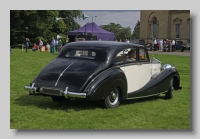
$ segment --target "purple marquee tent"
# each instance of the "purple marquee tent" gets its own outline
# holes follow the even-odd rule
[[[68,32],[68,36],[73,36],[82,35],[90,33],[94,36],[97,36],[97,40],[113,41],[114,41],[115,35],[114,37],[114,33],[107,31],[98,26],[96,23],[92,22],[93,23],[88,23],[83,26],[80,28],[76,30]]]

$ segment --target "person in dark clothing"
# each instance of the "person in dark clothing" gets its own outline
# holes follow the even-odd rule
[[[32,48],[33,52],[37,51],[38,49],[38,47],[36,43],[35,42]]]
[[[26,50],[26,54],[28,51],[29,45],[29,41],[30,41],[27,37],[25,42]]]
[[[166,42],[167,48],[167,52],[170,52],[170,42],[167,38]]]
[[[58,52],[61,50],[62,46],[62,40],[60,39],[58,43]]]
[[[50,48],[50,53],[54,53],[55,45],[55,40],[53,36],[52,39],[52,40]]]

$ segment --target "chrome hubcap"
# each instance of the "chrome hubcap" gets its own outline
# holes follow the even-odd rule
[[[111,93],[109,97],[110,104],[114,105],[118,102],[119,94],[118,90],[116,89],[114,89]]]

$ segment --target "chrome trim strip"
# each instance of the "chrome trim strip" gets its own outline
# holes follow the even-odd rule
[[[160,93],[159,93],[151,95],[144,96],[138,97],[126,98],[129,99],[133,99],[144,98],[154,96],[165,93],[167,92],[162,92]]]
[[[74,62],[72,63],[68,66],[67,66],[65,70],[63,70],[63,71],[58,78],[55,84],[55,86],[56,86],[60,78],[63,74]]]

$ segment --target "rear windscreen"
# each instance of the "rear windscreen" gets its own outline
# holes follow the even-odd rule
[[[96,52],[89,50],[71,50],[67,51],[67,53],[65,55],[65,57],[78,58],[84,58],[91,59],[95,59],[96,55]]]
[[[82,49],[74,48],[76,49],[71,48],[68,48],[61,50],[59,54],[58,53],[58,58],[65,57],[65,58],[78,59],[85,59],[89,60],[100,61],[105,62],[107,59],[107,51],[106,51],[103,49],[99,50],[89,49]]]

